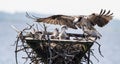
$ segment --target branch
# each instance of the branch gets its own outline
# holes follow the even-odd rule
[[[18,64],[17,53],[17,48],[19,39],[18,37],[16,43],[15,54],[16,64]]]
[[[90,51],[93,57],[99,62],[98,58],[94,55],[93,51],[92,50]]]
[[[104,57],[101,52],[100,47],[101,49],[101,45],[96,41],[89,38],[89,39],[97,44],[98,44],[99,47],[98,48],[99,54],[103,57]]]
[[[12,28],[18,33],[22,32],[21,31],[17,29],[14,25],[11,25]]]

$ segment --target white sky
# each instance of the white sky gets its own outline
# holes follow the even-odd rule
[[[86,15],[90,14],[94,12],[99,13],[99,12],[101,9],[112,10],[110,11],[114,13],[114,17],[119,19],[120,17],[120,4],[119,0],[0,0],[0,11],[11,12],[11,13],[18,12],[33,12],[47,14],[58,14],[73,15]]]

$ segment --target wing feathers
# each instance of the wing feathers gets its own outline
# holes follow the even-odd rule
[[[73,24],[73,22],[75,18],[71,16],[63,15],[55,15],[45,18],[41,18],[37,19],[36,23],[37,22],[41,22],[50,24],[54,24],[57,25],[55,24],[62,25],[66,25],[71,28],[76,29],[77,29]]]
[[[82,20],[79,20],[81,21],[76,24],[78,25],[76,26],[81,27],[82,25],[91,24],[91,26],[99,25],[97,26],[102,27],[104,26],[111,20],[113,16],[112,17],[113,13],[110,14],[110,9],[106,14],[106,10],[101,9],[100,13],[98,14],[94,14],[96,13],[86,16],[87,18],[82,17]],[[41,18],[37,19],[36,23],[37,22],[41,22],[50,24],[54,24],[57,25],[55,24],[61,25],[65,25],[71,28],[76,29],[77,29],[75,25],[74,24],[75,17],[74,16],[60,15],[55,15],[45,18]]]
[[[112,17],[113,13],[110,14],[110,9],[106,14],[106,10],[104,10],[102,9],[99,14],[90,15],[88,18],[92,21],[89,21],[94,24],[93,26],[97,24],[99,27],[102,27],[106,25],[107,23],[108,25],[108,22],[112,19],[113,15]]]

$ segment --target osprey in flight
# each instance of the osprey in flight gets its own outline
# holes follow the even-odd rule
[[[86,16],[82,15],[78,16],[74,16],[60,15],[53,15],[49,17],[43,18],[38,18],[37,17],[36,22],[41,22],[50,24],[65,25],[70,28],[77,29],[77,28],[75,25],[79,26],[77,27],[87,26],[90,28],[91,27],[97,25],[100,27],[102,27],[106,25],[112,18],[113,16],[112,17],[113,13],[110,13],[110,9],[107,13],[106,10],[101,9],[100,13],[99,14],[95,13],[93,13],[90,15]]]
[[[93,27],[96,25],[100,27],[104,27],[107,23],[108,25],[108,22],[112,19],[113,15],[112,17],[113,13],[110,13],[110,9],[107,13],[106,10],[101,9],[100,13],[99,14],[95,13],[93,13],[89,15],[83,15],[75,16],[61,15],[53,15],[45,18],[33,18],[34,19],[37,21],[35,22],[41,22],[50,24],[61,25],[65,25],[70,28],[77,29],[77,27],[81,28],[83,31],[84,32],[85,32],[92,35],[92,33],[89,33],[90,31],[94,33],[94,31],[97,35],[97,30]],[[32,18],[28,15],[27,13],[27,17],[28,17]]]

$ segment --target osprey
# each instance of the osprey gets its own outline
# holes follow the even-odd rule
[[[61,31],[58,36],[59,39],[69,39],[69,37],[66,32],[65,30],[69,29],[67,27],[67,25],[66,27],[65,25],[61,27]]]
[[[100,36],[97,36],[97,30],[93,27],[96,25],[99,27],[103,27],[107,24],[108,24],[110,20],[112,20],[113,15],[112,17],[113,13],[110,13],[110,9],[107,13],[106,10],[101,9],[100,13],[99,14],[95,13],[89,14],[91,15],[85,15],[87,16],[83,15],[75,16],[61,15],[53,15],[45,18],[33,18],[34,19],[37,21],[35,22],[41,22],[50,24],[65,25],[70,28],[77,29],[78,26],[80,28],[84,31],[82,32],[86,32],[86,30],[84,28],[88,29],[87,30],[88,35],[89,34],[96,33],[97,38],[98,37]],[[32,18],[28,15],[27,13],[27,17],[28,17]],[[91,32],[91,33],[88,32],[92,31]]]
[[[99,14],[95,13],[93,13],[89,15],[85,16],[85,15],[74,16],[62,15],[54,15],[44,18],[33,18],[28,15],[28,14],[27,12],[27,17],[31,18],[36,20],[36,22],[41,22],[50,24],[65,25],[70,28],[77,29],[76,25],[77,26],[80,27],[85,26],[89,27],[90,30],[91,26],[99,25],[97,26],[102,27],[104,26],[111,20],[113,16],[112,17],[113,13],[110,13],[110,9],[106,14],[106,10],[101,9],[100,13]]]
[[[59,32],[58,28],[55,28],[55,29],[52,34],[51,39],[57,39],[59,34]]]
[[[102,36],[95,28],[89,29],[87,27],[83,27],[84,31],[83,29],[83,34],[86,36],[95,37],[95,39],[99,38],[99,40],[101,36],[102,38]]]

